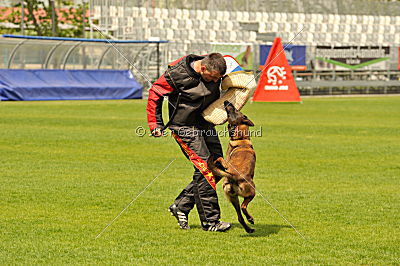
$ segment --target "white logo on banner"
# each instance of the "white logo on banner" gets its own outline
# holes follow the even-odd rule
[[[288,86],[283,85],[279,85],[283,83],[283,80],[286,80],[286,74],[285,67],[273,66],[268,69],[266,74],[268,79],[267,82],[271,84],[272,84],[272,86],[268,86],[268,85],[265,86],[265,90],[288,90]]]

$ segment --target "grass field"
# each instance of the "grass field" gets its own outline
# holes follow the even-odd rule
[[[167,212],[167,208],[179,192],[191,179],[192,167],[182,154],[176,143],[169,137],[156,139],[135,136],[135,128],[143,125],[146,129],[145,101],[0,102],[0,177],[1,183],[0,204],[0,264],[192,264],[209,265],[324,264],[400,264],[400,97],[379,97],[375,98],[343,98],[305,99],[303,104],[252,103],[245,106],[244,111],[262,131],[264,136],[252,139],[257,153],[255,181],[257,188],[307,239],[302,239],[268,204],[259,194],[248,208],[255,218],[255,234],[247,235],[236,220],[235,212],[222,193],[221,184],[218,185],[223,221],[233,222],[233,228],[225,233],[202,232],[196,210],[188,217],[192,230],[186,231],[179,230],[175,220]],[[175,158],[170,167],[96,240],[95,236]],[[228,139],[221,138],[225,150]]]

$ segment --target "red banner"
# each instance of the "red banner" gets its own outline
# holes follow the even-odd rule
[[[276,38],[270,52],[265,64],[259,81],[253,97],[253,101],[266,102],[301,102],[301,100],[299,92],[292,74],[291,68],[286,57],[280,38]]]
[[[398,70],[400,70],[400,46],[398,49]]]
[[[198,156],[195,152],[191,150],[187,144],[182,141],[177,134],[173,133],[172,134],[172,135],[182,148],[188,156],[190,160],[195,166],[203,175],[214,190],[216,190],[216,185],[215,178],[213,174],[209,169],[207,163]]]

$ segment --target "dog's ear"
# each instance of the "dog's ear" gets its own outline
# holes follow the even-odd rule
[[[254,126],[254,124],[250,119],[249,120],[247,116],[244,116],[244,119],[242,120],[243,124],[245,124],[249,126]]]

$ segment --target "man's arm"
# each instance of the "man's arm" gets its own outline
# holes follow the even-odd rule
[[[157,137],[161,135],[161,129],[164,125],[162,117],[162,111],[163,101],[164,97],[169,95],[173,90],[173,89],[167,82],[163,74],[152,86],[149,91],[147,109],[147,117],[148,125],[153,135]]]

